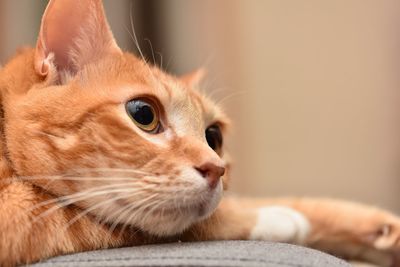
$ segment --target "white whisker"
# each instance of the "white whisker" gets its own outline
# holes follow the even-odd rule
[[[231,94],[226,96],[220,100],[219,100],[215,103],[218,105],[222,105],[223,103],[224,102],[234,97],[245,94],[247,92],[245,91],[238,91],[240,92],[235,92]]]
[[[152,44],[150,40],[150,39],[147,38],[143,39],[147,42],[148,42],[149,45],[152,53],[153,60],[153,64],[156,65],[155,55],[154,52]]]
[[[96,196],[105,195],[103,194],[113,193],[130,190],[134,190],[127,188],[117,188],[119,189],[105,190],[94,190],[92,189],[56,198],[41,202],[35,205],[25,212],[30,212],[36,209],[41,207],[59,202],[62,202],[62,205],[52,207],[39,215],[34,219],[40,219],[57,210],[61,208],[65,207],[74,203],[80,201]],[[124,184],[117,184],[97,187],[96,189],[110,189],[108,188],[127,186],[131,185],[129,182]],[[33,221],[36,222],[37,220]]]
[[[130,17],[130,21],[132,32],[132,34],[128,29],[128,32],[136,46],[141,57],[144,63],[147,68],[152,79],[156,84],[156,85],[160,86],[160,82],[156,79],[152,70],[148,64],[140,47],[139,44],[135,30],[133,21],[132,12],[132,5],[131,8]]]
[[[149,206],[153,205],[156,201],[151,202],[146,204],[147,200],[148,202],[159,195],[156,193],[137,203],[130,205],[127,206],[119,210],[120,211],[118,216],[114,222],[109,229],[109,235],[113,235],[112,234],[115,230],[115,229],[120,222],[125,216],[127,214],[130,212],[134,211],[138,206],[140,208],[135,212],[132,214],[137,214],[142,210],[146,209]],[[130,216],[129,218],[130,219],[124,222],[130,224],[130,220],[134,217]],[[122,229],[120,234],[122,234],[122,232],[126,229]]]
[[[86,209],[82,212],[80,213],[70,220],[69,221],[67,225],[65,226],[64,231],[77,221],[92,211],[100,207],[116,201],[117,200],[124,198],[128,196],[132,196],[132,192],[134,192],[134,190],[124,190],[117,193],[121,193],[120,192],[126,193],[101,202],[94,205]],[[138,192],[138,194],[141,193],[143,192]]]
[[[163,69],[163,57],[161,53],[162,52],[156,52],[157,56],[158,54],[160,58],[160,68]]]
[[[167,64],[165,68],[165,70],[168,70],[168,68],[172,60],[172,56],[170,56],[167,62]]]

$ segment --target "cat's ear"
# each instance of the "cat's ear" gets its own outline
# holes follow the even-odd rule
[[[89,63],[94,62],[111,53],[121,53],[120,49],[116,43],[106,19],[101,0],[50,0],[43,16],[36,48],[35,57],[35,70],[39,75],[46,76],[54,70],[60,74],[74,75],[85,65]]]
[[[189,73],[184,75],[180,77],[181,82],[182,81],[190,87],[198,87],[201,82],[205,76],[206,74],[206,70],[202,68],[201,68]]]

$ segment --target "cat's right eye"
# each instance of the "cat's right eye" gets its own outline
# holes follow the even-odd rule
[[[156,106],[150,101],[143,99],[134,99],[126,102],[126,110],[128,114],[136,125],[137,126],[144,131],[155,134],[160,132],[161,128],[159,117],[159,113]]]

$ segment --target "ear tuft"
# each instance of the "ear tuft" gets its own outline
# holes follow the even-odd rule
[[[109,54],[122,52],[115,41],[105,16],[101,0],[51,0],[48,5],[43,16],[36,48],[35,57],[35,69],[38,74],[44,76],[48,75],[52,67],[57,69],[59,76],[74,75],[85,65],[96,61]]]
[[[206,70],[202,68],[199,69],[194,71],[190,73],[184,75],[180,77],[180,80],[190,87],[198,87],[200,83],[204,78],[206,74]]]

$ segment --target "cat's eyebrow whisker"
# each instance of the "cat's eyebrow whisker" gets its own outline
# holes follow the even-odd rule
[[[130,22],[132,33],[128,30],[128,31],[132,38],[142,58],[145,62],[145,58],[139,45],[135,31],[133,20],[132,11],[133,4],[131,4],[130,11]]]
[[[128,29],[128,32],[135,44],[148,70],[153,81],[158,85],[160,85],[160,84],[159,80],[156,79],[153,72],[148,64],[140,47],[139,44],[135,30],[133,21],[132,12],[132,6],[131,4],[130,21],[132,31],[132,34]],[[154,58],[154,55],[153,56]]]
[[[143,62],[147,69],[153,81],[159,84],[159,83],[155,76],[154,75],[153,71],[147,62],[146,58],[145,58],[143,53],[142,52],[138,43],[136,35],[133,29],[133,34],[127,29],[128,32],[130,36],[138,50]],[[132,17],[130,22],[133,23],[132,20]],[[133,27],[133,25],[132,23],[132,27]]]
[[[213,62],[215,62],[216,55],[217,53],[215,49],[213,50],[208,52],[208,56],[206,56],[204,60],[200,65],[201,66],[208,68],[210,67]]]
[[[168,70],[168,68],[172,60],[172,55],[171,55],[168,60],[167,63],[166,68],[165,66],[165,70]]]
[[[150,49],[152,53],[153,60],[153,64],[156,65],[156,63],[154,51],[152,44],[150,40],[151,39],[146,38],[144,39],[147,43],[148,41],[148,43],[150,47]]]
[[[158,55],[159,55],[160,59],[160,68],[163,69],[163,57],[161,52],[156,52],[158,51],[154,52]]]
[[[228,90],[228,88],[226,87],[219,87],[212,90],[208,90],[211,92],[204,92],[205,95],[210,99],[214,99],[218,93],[223,92]]]
[[[217,105],[221,105],[228,100],[234,97],[238,96],[243,95],[249,91],[241,90],[243,91],[233,92],[233,93],[226,96],[216,102]]]

